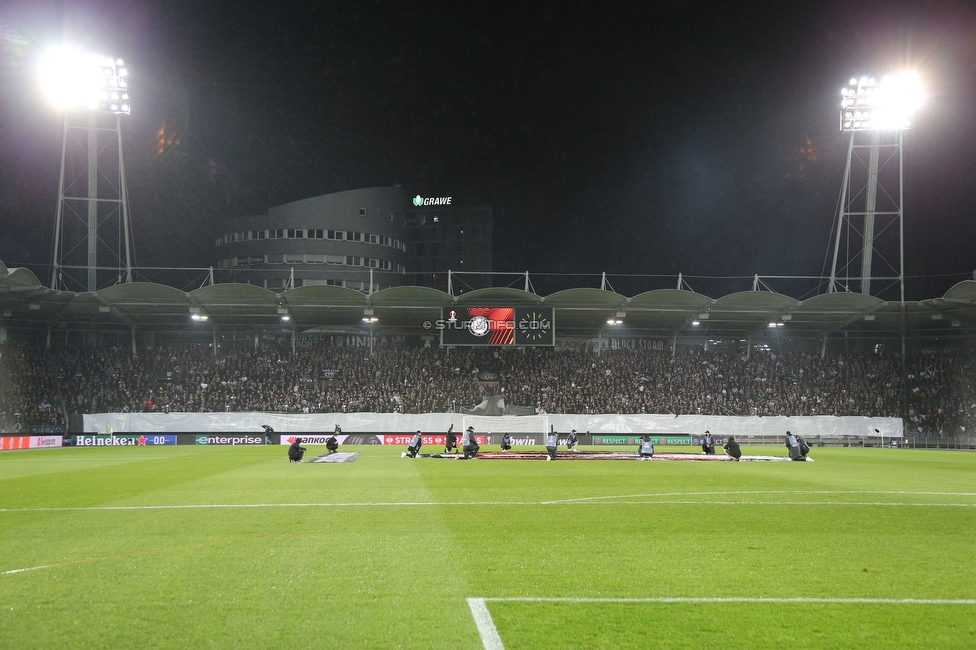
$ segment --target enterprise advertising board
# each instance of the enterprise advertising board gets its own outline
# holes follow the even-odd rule
[[[217,435],[205,435],[201,434],[194,437],[195,445],[263,445],[267,443],[266,439],[264,435],[239,435],[235,436]]]

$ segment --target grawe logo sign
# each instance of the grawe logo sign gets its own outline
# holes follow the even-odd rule
[[[418,194],[412,201],[413,205],[417,207],[439,205],[451,205],[452,200],[452,196],[442,197],[423,197]]]

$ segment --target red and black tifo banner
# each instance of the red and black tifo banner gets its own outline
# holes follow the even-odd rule
[[[443,318],[437,321],[436,328],[441,331],[443,345],[505,345],[528,346],[553,346],[555,341],[553,311],[552,307],[460,307],[446,312]]]

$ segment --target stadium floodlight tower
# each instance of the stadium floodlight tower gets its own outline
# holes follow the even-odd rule
[[[849,282],[860,280],[860,294],[871,295],[873,279],[890,281],[878,291],[883,292],[897,284],[904,303],[904,229],[903,224],[904,170],[903,141],[905,131],[913,126],[915,111],[925,100],[918,78],[910,72],[877,80],[869,77],[854,79],[841,91],[840,130],[850,135],[847,159],[837,217],[835,242],[828,292],[850,291]],[[838,263],[842,247],[847,252],[839,270]],[[860,262],[860,274],[855,273]]]
[[[64,48],[49,50],[41,59],[41,81],[43,90],[52,104],[63,112],[64,123],[51,288],[94,292],[105,286],[132,281],[131,234],[121,133],[121,116],[129,114],[128,74],[121,59],[83,54]],[[112,150],[117,143],[117,158]]]

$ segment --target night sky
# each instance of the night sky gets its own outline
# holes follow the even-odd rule
[[[837,127],[840,90],[851,77],[917,69],[930,97],[905,145],[907,298],[935,298],[976,268],[976,7],[970,2],[516,2],[184,2],[52,2],[13,0],[0,5],[0,259],[8,266],[29,266],[45,282],[51,261],[61,143],[61,118],[40,98],[34,76],[37,57],[49,45],[65,44],[124,58],[130,71],[133,112],[123,126],[137,265],[206,266],[214,261],[212,241],[222,220],[315,195],[369,186],[402,185],[407,196],[453,196],[456,203],[495,205],[494,269],[536,272],[727,276],[824,274],[848,143]]]

